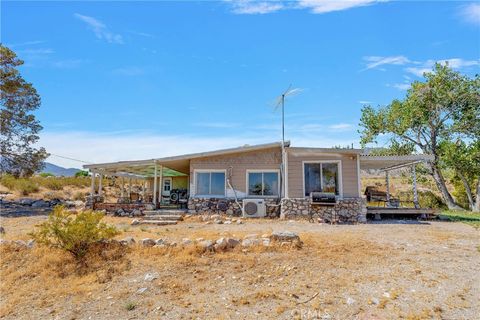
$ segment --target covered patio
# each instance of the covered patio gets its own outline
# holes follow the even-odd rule
[[[132,210],[136,208],[142,209],[156,209],[162,206],[173,207],[171,206],[181,207],[186,206],[188,197],[189,181],[189,159],[175,159],[179,157],[168,158],[134,161],[124,161],[112,163],[105,163],[90,165],[85,165],[84,168],[89,169],[91,173],[91,185],[90,198],[92,202],[91,206],[96,209],[105,209],[108,211],[113,211],[120,208],[128,210]],[[116,185],[118,185],[120,190],[116,196],[116,202],[105,202],[102,183],[103,177],[109,177],[114,179]]]
[[[419,201],[417,182],[416,165],[433,160],[433,156],[429,155],[397,155],[385,156],[361,155],[359,159],[359,170],[375,170],[385,175],[385,191],[379,190],[374,186],[366,186],[364,192],[367,202],[367,214],[375,215],[375,219],[380,219],[381,215],[420,215],[423,219],[435,213],[432,208],[421,208]],[[390,177],[390,172],[401,169],[409,169],[412,177],[412,183],[413,201],[402,201],[402,199],[393,197],[390,191],[391,186]]]

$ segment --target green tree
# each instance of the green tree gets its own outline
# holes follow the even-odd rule
[[[88,177],[89,175],[88,171],[83,170],[79,170],[81,171],[77,171],[75,174],[75,177]]]
[[[443,141],[440,146],[442,158],[442,162],[447,168],[451,168],[454,170],[455,176],[461,183],[467,199],[468,203],[469,209],[476,212],[480,212],[480,140],[475,140],[468,143],[459,139],[456,143],[449,141]]]
[[[470,78],[454,71],[446,65],[436,64],[432,73],[424,73],[425,81],[414,81],[403,100],[395,100],[387,106],[376,109],[370,106],[366,106],[362,109],[361,126],[361,140],[362,146],[375,141],[379,135],[386,135],[399,144],[411,143],[424,153],[433,155],[433,160],[427,165],[449,209],[462,209],[455,202],[447,188],[445,179],[442,173],[442,151],[440,147],[442,142],[460,139],[476,139],[480,130],[480,76]]]
[[[44,148],[34,148],[33,145],[37,142],[39,138],[38,134],[42,127],[39,122],[32,113],[40,106],[40,97],[32,84],[25,81],[20,74],[17,68],[23,64],[23,61],[17,58],[16,54],[8,48],[0,44],[0,98],[1,102],[0,117],[0,173],[9,173],[15,176],[29,176],[43,168],[43,162],[48,155]]]

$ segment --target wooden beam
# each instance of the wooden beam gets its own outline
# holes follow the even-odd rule
[[[157,169],[157,164],[155,161],[154,175],[154,179],[153,202],[156,209],[157,201]]]

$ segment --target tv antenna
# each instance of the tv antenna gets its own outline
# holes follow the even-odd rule
[[[278,97],[276,102],[275,111],[281,108],[282,118],[282,148],[284,148],[285,140],[285,100],[287,96],[291,96],[301,92],[301,88],[297,88],[291,89],[292,85],[290,84],[286,91],[285,91]]]
[[[281,184],[283,191],[280,192],[280,196],[287,196],[286,182],[285,171],[285,101],[286,97],[294,95],[300,92],[301,90],[300,88],[296,88],[292,89],[292,85],[290,84],[286,91],[285,91],[278,97],[276,102],[275,111],[281,107],[282,119],[282,135],[281,148],[282,153],[281,158],[282,162],[281,167],[281,172],[282,182]]]

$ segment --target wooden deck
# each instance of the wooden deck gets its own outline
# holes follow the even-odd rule
[[[387,207],[367,207],[367,214],[375,215],[375,220],[381,219],[381,215],[416,215],[421,216],[426,218],[430,218],[436,216],[437,214],[435,209],[423,208],[405,208],[399,207],[401,208]]]

